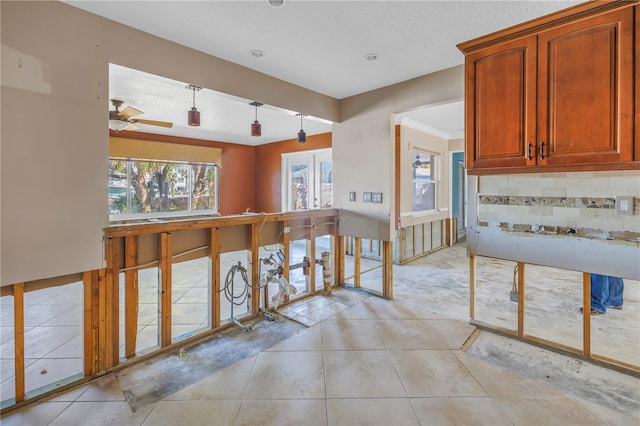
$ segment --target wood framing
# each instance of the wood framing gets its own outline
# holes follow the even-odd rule
[[[220,325],[220,279],[221,281],[220,272],[221,267],[220,256],[220,233],[219,229],[214,227],[210,231],[210,243],[209,256],[211,264],[210,290],[211,294],[210,320],[212,329],[217,329]]]
[[[362,240],[358,237],[354,237],[354,248],[353,253],[354,275],[354,288],[361,288],[361,258]]]
[[[392,277],[393,265],[393,260],[392,241],[383,241],[382,244],[383,282],[383,296],[389,300],[393,299],[393,281]]]
[[[517,283],[518,297],[518,337],[524,337],[525,317],[525,263],[521,262],[518,262],[518,279]]]
[[[256,222],[251,225],[251,245],[250,249],[251,255],[251,264],[250,286],[249,290],[251,295],[251,313],[257,313],[260,309],[260,300],[259,277],[260,270],[259,259],[259,243],[258,226]]]
[[[585,272],[583,275],[583,304],[582,308],[583,314],[583,343],[582,354],[587,357],[591,357],[591,343],[590,339],[591,335],[591,314],[590,316],[591,308],[591,274]]]
[[[308,279],[309,286],[309,290],[311,294],[315,294],[316,288],[316,263],[315,265],[316,257],[316,235],[315,226],[316,228],[315,218],[309,218],[309,232],[306,241],[307,251],[309,258],[310,265],[309,266],[309,281]]]
[[[286,253],[286,257],[285,261],[283,265],[283,275],[289,283],[290,279],[290,245],[291,243],[290,238],[290,222],[287,220],[283,220],[283,242],[284,252]],[[285,304],[290,301],[289,295],[285,294],[284,299]]]
[[[159,262],[160,292],[161,296],[159,301],[160,309],[160,316],[159,321],[160,327],[159,331],[160,335],[160,345],[163,349],[171,344],[171,311],[172,305],[171,286],[172,254],[171,241],[171,233],[164,232],[159,234],[158,244]]]
[[[476,276],[476,258],[474,254],[470,254],[469,259],[469,291],[470,301],[469,305],[470,311],[470,318],[471,320],[475,319],[475,298]]]
[[[105,320],[107,342],[106,351],[106,368],[111,368],[119,363],[119,266],[120,258],[119,247],[114,238],[107,238],[107,266],[105,278],[106,294],[106,322]]]
[[[25,347],[24,342],[24,283],[18,283],[13,286],[14,322],[14,335],[15,373],[15,402],[22,402],[25,398],[25,368],[24,351]]]
[[[138,282],[138,271],[137,267],[138,261],[138,235],[129,235],[124,238],[125,293],[125,357],[130,358],[135,356],[137,335],[139,297]]]

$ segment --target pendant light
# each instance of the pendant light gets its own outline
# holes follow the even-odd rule
[[[200,125],[200,112],[196,109],[195,104],[195,95],[196,91],[203,89],[201,87],[193,85],[188,85],[186,88],[193,91],[193,106],[189,112],[188,110],[188,125],[196,127]]]
[[[250,105],[255,106],[255,111],[256,109],[255,116],[255,120],[251,125],[251,136],[257,137],[261,136],[261,125],[257,119],[257,111],[258,107],[262,106],[263,104],[259,102],[250,102]]]
[[[297,136],[297,142],[300,143],[306,143],[306,134],[303,129],[303,117],[307,116],[308,115],[299,113],[295,115],[300,117],[301,124],[301,128]]]

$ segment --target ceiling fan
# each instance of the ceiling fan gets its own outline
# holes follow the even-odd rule
[[[111,102],[116,110],[109,110],[109,128],[115,131],[126,130],[135,130],[139,128],[134,124],[137,123],[171,128],[174,123],[169,122],[132,118],[134,117],[143,114],[143,112],[128,105],[123,111],[118,111],[124,102],[116,99],[111,99]]]

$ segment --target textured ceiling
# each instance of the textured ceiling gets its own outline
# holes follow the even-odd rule
[[[576,1],[348,1],[285,0],[281,7],[273,7],[267,0],[237,1],[64,1],[69,4],[104,17],[329,96],[340,99],[462,64],[463,56],[456,47],[458,43],[580,3]],[[143,105],[149,93],[136,93],[136,87],[122,83],[118,93],[111,93],[141,109],[152,119],[164,120],[162,106],[156,102]],[[458,124],[423,123],[446,133],[458,128]],[[242,132],[246,133],[255,112],[251,111],[248,123],[242,122]],[[258,59],[249,53],[253,50],[261,50],[266,54]],[[369,62],[364,56],[372,53],[379,54],[379,59]],[[296,118],[284,116],[281,126]],[[240,129],[225,129],[222,133],[237,133]],[[176,123],[187,119],[176,116]],[[189,100],[191,94],[184,90]],[[112,80],[115,89],[119,85]]]

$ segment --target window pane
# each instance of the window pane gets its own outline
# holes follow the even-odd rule
[[[305,162],[300,163],[293,163],[291,166],[291,184],[292,210],[308,209],[308,191],[309,165]]]
[[[109,180],[109,210],[110,214],[127,214],[127,191],[129,187],[129,182],[127,177],[126,162],[115,160],[110,161]]]
[[[193,178],[192,179],[193,184],[192,185],[192,203],[191,208],[195,210],[210,209],[215,209],[217,206],[217,201],[215,198],[216,192],[215,188],[216,182],[217,169],[215,166],[203,164],[192,165]]]
[[[320,208],[330,208],[332,205],[332,162],[321,162],[320,165],[321,173],[320,204]]]
[[[436,155],[419,152],[413,152],[413,158],[416,160],[412,163],[413,171],[413,211],[436,210]]]
[[[416,180],[414,183],[414,200],[413,211],[431,210],[435,209],[435,183],[431,182],[421,182]]]
[[[196,210],[212,210],[217,211],[216,187],[218,183],[216,166],[212,164],[185,164],[166,162],[111,160],[110,164],[109,185],[109,206],[111,215],[143,215],[147,214],[185,212]]]

